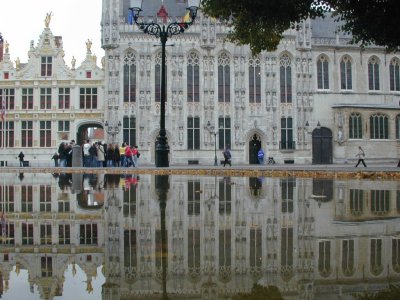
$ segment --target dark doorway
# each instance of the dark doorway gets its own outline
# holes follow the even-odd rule
[[[257,164],[259,163],[257,155],[258,152],[261,147],[261,138],[256,134],[255,133],[252,137],[252,138],[249,143],[249,164]]]
[[[76,138],[76,143],[80,145],[83,145],[84,141],[88,140],[93,141],[104,141],[105,136],[103,127],[98,124],[91,123],[89,124],[84,124],[79,127],[78,130]]]
[[[314,130],[312,134],[312,160],[313,164],[332,164],[332,131],[326,127],[322,127]]]

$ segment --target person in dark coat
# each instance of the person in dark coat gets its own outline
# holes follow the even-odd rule
[[[23,167],[24,159],[24,155],[22,151],[21,151],[18,156],[20,164],[20,167]]]

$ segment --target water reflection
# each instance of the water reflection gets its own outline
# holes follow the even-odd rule
[[[398,284],[400,280],[400,191],[397,181],[341,180],[302,178],[191,177],[173,176],[90,174],[24,174],[22,181],[19,174],[3,174],[0,183],[0,227],[1,231],[0,260],[0,294],[7,299],[24,297],[20,289],[22,274],[28,272],[24,282],[32,297],[47,299],[78,292],[70,282],[79,269],[79,283],[82,287],[79,297],[98,299],[101,291],[103,299],[124,299],[140,295],[142,299],[194,297],[200,299],[220,299],[249,294],[278,290],[284,299],[318,299],[322,297],[340,297],[354,298],[354,292],[382,290],[390,283]]]

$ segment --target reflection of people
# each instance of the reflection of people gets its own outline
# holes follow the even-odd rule
[[[357,154],[355,155],[358,157],[358,161],[356,165],[354,166],[356,167],[361,163],[365,166],[363,167],[367,167],[365,161],[364,162],[365,153],[361,147],[360,145],[358,148],[359,150]]]
[[[20,167],[23,167],[24,159],[24,155],[22,151],[21,151],[18,156],[19,157]]]
[[[52,12],[48,13],[47,12],[45,19],[45,27],[48,28],[51,20]]]

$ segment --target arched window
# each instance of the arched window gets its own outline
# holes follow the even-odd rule
[[[124,84],[124,102],[135,102],[136,100],[136,59],[135,54],[131,51],[130,51],[125,54],[123,64],[124,62],[124,76],[123,80]]]
[[[198,55],[194,52],[190,52],[187,57],[187,101],[190,102],[199,102],[199,88],[200,82],[199,77],[199,59]]]
[[[370,117],[370,138],[373,139],[388,139],[388,117],[385,115],[379,114],[375,114]]]
[[[397,115],[396,118],[395,122],[396,130],[395,128],[396,132],[396,139],[400,139],[400,115]]]
[[[319,243],[318,256],[318,270],[321,276],[326,277],[331,273],[331,242],[326,240],[324,241],[320,241]]]
[[[374,238],[370,240],[370,270],[372,274],[376,276],[380,274],[383,270],[382,257],[382,239],[381,239]]]
[[[352,90],[352,65],[351,60],[349,56],[344,56],[341,61],[340,64],[340,69],[341,85],[341,89],[344,90]]]
[[[352,113],[349,118],[349,139],[362,139],[362,119],[360,114],[356,113]]]
[[[251,58],[249,61],[249,103],[260,103],[261,101],[261,75],[260,60],[257,58]]]
[[[342,241],[342,270],[345,276],[350,276],[354,273],[355,267],[354,254],[354,240],[350,240],[346,239]]]
[[[326,56],[322,56],[318,59],[317,64],[317,85],[318,89],[329,89],[329,67],[328,62]]]
[[[395,59],[392,59],[389,66],[390,80],[390,91],[400,91],[400,63],[398,59],[394,58]]]
[[[230,102],[230,60],[229,56],[225,53],[223,53],[219,55],[218,60],[218,102]]]
[[[292,103],[292,89],[291,68],[291,60],[289,56],[285,54],[280,59],[280,85],[281,103]]]
[[[379,84],[379,62],[377,58],[375,57],[371,57],[368,63],[368,76],[369,90],[378,90],[380,89]]]

